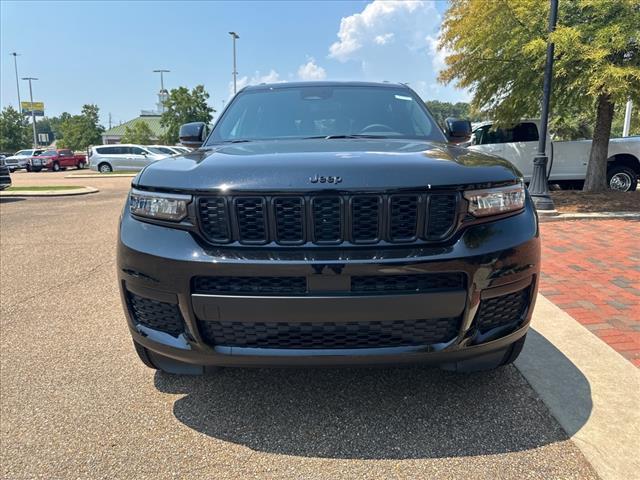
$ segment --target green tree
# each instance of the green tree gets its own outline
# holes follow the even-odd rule
[[[179,129],[182,124],[186,123],[199,121],[209,123],[215,110],[207,105],[207,100],[210,96],[205,90],[203,85],[198,85],[190,91],[185,87],[180,87],[171,90],[167,99],[164,104],[165,110],[161,118],[161,126],[166,129],[162,139],[164,144],[175,144],[178,140]]]
[[[445,119],[449,117],[463,119],[467,119],[473,122],[479,121],[486,117],[481,114],[482,113],[473,112],[469,103],[463,102],[452,103],[433,100],[427,100],[425,103],[436,121],[443,127],[445,126]]]
[[[549,2],[537,0],[503,0],[490,2],[482,0],[453,0],[444,17],[440,47],[451,52],[446,59],[447,68],[440,73],[442,83],[455,82],[458,87],[471,89],[473,93],[472,108],[485,111],[500,123],[515,123],[519,118],[539,115],[547,37]],[[552,37],[555,44],[555,58],[552,103],[552,112],[554,117],[590,112],[593,123],[593,138],[584,190],[597,191],[606,189],[606,174],[607,152],[615,106],[629,98],[640,101],[640,3],[636,0],[573,0],[560,2],[558,25]]]
[[[32,139],[26,128],[23,122],[22,115],[15,109],[11,106],[6,106],[0,114],[0,152],[5,152],[12,153],[18,150],[31,146]]]
[[[137,121],[131,126],[125,126],[125,132],[121,140],[122,143],[130,143],[135,144],[148,145],[152,143],[153,133],[149,126],[146,122],[142,121]]]
[[[58,146],[80,151],[85,149],[91,145],[101,144],[101,136],[104,131],[104,127],[99,124],[99,110],[96,105],[88,104],[83,106],[80,115],[69,116],[62,120],[59,127],[62,137],[58,142]]]

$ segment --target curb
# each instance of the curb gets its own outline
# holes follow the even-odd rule
[[[138,173],[131,173],[119,174],[116,173],[112,174],[73,174],[67,175],[63,178],[102,178],[123,177],[135,177]]]
[[[539,216],[539,221],[542,222],[570,221],[571,220],[595,220],[618,219],[627,219],[640,220],[640,213],[628,212],[599,212],[595,213],[566,213],[555,216]]]
[[[545,297],[538,294],[530,330],[521,356],[516,360],[515,365],[540,397],[574,444],[578,447],[603,480],[612,480],[637,478],[640,467],[637,446],[638,433],[640,429],[640,411],[638,407],[640,396],[640,370]]]
[[[93,187],[82,187],[82,188],[63,190],[31,190],[9,191],[0,191],[0,197],[40,197],[63,196],[72,196],[90,194],[99,192],[99,190]]]

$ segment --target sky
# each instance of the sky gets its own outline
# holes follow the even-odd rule
[[[46,2],[1,0],[0,5],[0,106],[18,105],[12,52],[17,52],[19,77],[38,77],[33,83],[34,101],[44,101],[46,116],[55,116],[64,111],[76,114],[86,102],[99,105],[102,124],[108,126],[109,113],[113,125],[133,119],[144,109],[154,109],[161,80],[153,69],[170,69],[165,76],[166,89],[203,84],[210,95],[209,104],[217,110],[232,97],[232,41],[228,31],[237,31],[238,87],[264,82],[311,80],[354,80],[406,82],[425,100],[469,101],[468,92],[437,83],[437,73],[443,65],[445,55],[436,48],[442,16],[447,7],[446,1],[258,1],[234,2],[212,1],[94,1]],[[20,81],[21,101],[29,100],[28,82]]]

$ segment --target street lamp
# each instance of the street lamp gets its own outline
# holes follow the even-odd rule
[[[161,113],[164,113],[165,108],[164,103],[166,99],[165,91],[164,87],[163,76],[164,73],[169,73],[170,71],[171,70],[163,69],[157,69],[152,71],[155,73],[160,73],[161,85],[160,96],[159,94],[160,101]]]
[[[32,80],[38,80],[38,78],[32,77],[24,77],[21,79],[29,82],[30,99],[31,105],[31,111],[33,127],[33,147],[37,149],[37,143],[36,124],[34,108],[33,96],[32,91]]]
[[[547,170],[548,158],[545,151],[548,125],[548,118],[554,55],[554,44],[549,37],[547,45],[546,59],[543,84],[543,95],[541,109],[541,118],[538,147],[538,151],[533,161],[534,165],[533,172],[529,188],[530,193],[534,204],[539,213],[544,214],[557,214],[553,201],[550,196],[548,186]],[[551,0],[548,30],[550,36],[554,32],[557,20],[558,0]]]
[[[17,56],[21,55],[15,52],[10,53],[14,58],[14,65],[16,81],[17,92],[18,100],[18,111],[20,112],[21,116],[20,115],[21,121],[23,120],[22,113],[21,100],[20,96],[19,79],[17,65]]]
[[[233,46],[233,71],[232,73],[233,77],[234,95],[236,94],[237,90],[237,78],[236,55],[236,39],[240,38],[238,34],[237,33],[232,31],[228,33],[232,36]]]

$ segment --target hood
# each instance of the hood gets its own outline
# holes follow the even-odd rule
[[[220,145],[165,159],[149,165],[134,182],[136,186],[182,190],[267,191],[316,191],[323,188],[346,190],[356,189],[434,188],[478,184],[510,182],[522,176],[507,160],[458,147],[412,140],[362,139],[307,139],[309,140],[263,141]]]

